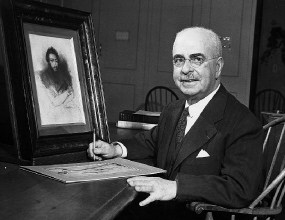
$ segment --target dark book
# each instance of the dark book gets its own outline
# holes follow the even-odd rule
[[[122,121],[143,122],[141,123],[145,123],[156,124],[158,123],[159,116],[160,114],[159,112],[155,112],[143,111],[141,110],[136,112],[136,111],[129,110],[125,110],[119,113],[119,120]]]

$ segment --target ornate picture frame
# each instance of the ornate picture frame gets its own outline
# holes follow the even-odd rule
[[[101,79],[96,48],[95,36],[91,14],[89,13],[27,0],[17,0],[9,1],[5,0],[2,5],[2,15],[7,63],[6,67],[8,95],[11,99],[9,103],[14,142],[17,149],[18,159],[22,161],[30,161],[34,164],[44,164],[68,161],[61,158],[69,158],[73,162],[79,159],[79,153],[81,159],[86,157],[86,150],[92,138],[93,130],[98,138],[106,141],[110,141]]]

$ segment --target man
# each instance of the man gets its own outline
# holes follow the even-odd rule
[[[67,103],[73,99],[73,94],[72,81],[71,76],[68,70],[67,64],[64,62],[59,63],[59,57],[58,53],[53,47],[49,47],[46,53],[47,68],[43,70],[41,74],[40,75],[41,80],[44,86],[48,89],[49,93],[49,97],[54,106],[58,106]]]
[[[191,27],[183,30],[177,34],[173,47],[173,78],[176,85],[185,96],[186,100],[178,100],[165,107],[160,117],[158,126],[149,131],[138,134],[135,138],[135,143],[130,140],[123,140],[119,143],[108,144],[101,141],[89,145],[88,152],[89,156],[97,159],[101,157],[108,158],[126,156],[130,159],[156,158],[156,166],[168,170],[165,178],[153,177],[135,177],[127,180],[130,186],[134,187],[136,191],[150,194],[147,198],[140,202],[139,206],[145,206],[154,203],[153,207],[166,206],[164,218],[173,219],[196,219],[190,211],[185,209],[185,202],[202,201],[233,208],[243,207],[248,205],[254,199],[258,192],[257,188],[261,178],[262,156],[262,127],[253,114],[243,105],[236,100],[220,83],[221,73],[224,63],[222,56],[222,47],[219,38],[213,31],[199,27]],[[181,120],[187,123],[181,140],[176,140],[180,135]],[[163,212],[153,211],[162,217]],[[187,119],[182,119],[185,111]]]
[[[70,72],[66,61],[64,57],[60,57],[56,49],[49,47],[46,52],[45,56],[46,66],[40,71],[35,72],[35,77],[40,114],[40,121],[42,125],[60,124],[81,123],[85,123],[85,118],[82,104],[80,94],[76,93],[76,85],[73,85],[72,77]]]

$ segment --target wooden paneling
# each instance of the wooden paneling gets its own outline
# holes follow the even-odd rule
[[[200,25],[211,28],[221,36],[231,38],[231,48],[223,49],[225,64],[222,76],[222,82],[240,101],[247,105],[249,100],[249,92],[252,61],[252,50],[255,18],[256,0],[151,0],[90,0],[86,1],[74,0],[62,0],[64,5],[69,7],[92,12],[96,33],[96,37],[102,80],[103,81],[109,121],[116,121],[120,109],[136,109],[142,107],[147,91],[156,85],[164,85],[171,88],[181,96],[172,79],[172,46],[176,32],[188,26],[195,26]],[[117,33],[129,36],[126,40],[115,39]]]
[[[93,2],[93,13],[99,8],[100,20],[98,29],[99,31],[98,43],[99,47],[99,61],[104,89],[106,103],[106,107],[109,121],[114,122],[118,120],[119,111],[126,109],[134,110],[139,106],[143,105],[145,95],[143,89],[145,81],[145,68],[146,50],[148,15],[148,1],[132,0],[118,1],[120,0],[104,0],[99,3]],[[121,39],[122,36],[116,36],[116,34],[123,35],[127,34],[128,39]]]
[[[192,15],[193,21],[192,25],[195,26],[201,26],[208,27],[210,22],[210,16],[209,16],[211,13],[211,4],[212,0],[200,0],[198,1],[196,0],[193,5],[193,13]]]
[[[211,5],[210,22],[210,27],[214,30],[222,37],[231,37],[231,49],[226,49],[228,48],[223,49],[223,56],[226,64],[224,67],[222,75],[225,76],[238,76],[239,74],[240,55],[241,31],[243,23],[242,24],[243,8],[244,1],[233,1],[217,0],[213,0]],[[233,9],[229,12],[229,9]]]
[[[152,0],[148,10],[151,12],[151,21],[149,24],[149,34],[148,45],[147,49],[149,52],[147,59],[146,68],[146,72],[145,93],[150,89],[155,86],[161,85],[169,87],[172,89],[176,88],[172,78],[172,48],[173,42],[175,38],[176,33],[183,28],[191,25],[193,5],[193,1],[188,1],[180,0],[176,1],[172,0]]]
[[[101,65],[103,68],[124,69],[136,69],[137,61],[137,52],[139,21],[139,7],[140,5],[138,0],[123,0],[125,1],[118,0],[112,1],[101,1],[100,12],[100,34],[99,38],[102,49],[100,56],[101,61]],[[128,39],[121,40],[115,37],[120,33],[124,33],[128,35]]]
[[[117,121],[119,117],[119,112],[124,110],[127,109],[134,109],[135,90],[135,85],[118,83],[119,84],[113,83],[103,83],[103,88],[105,96],[106,109],[108,118],[108,121],[113,122]]]
[[[241,102],[247,106],[249,105],[250,83],[251,79],[252,65],[253,43],[254,39],[254,28],[255,22],[256,4],[256,0],[249,1],[247,0],[242,1],[242,9],[241,7],[242,14],[239,20],[236,21],[236,26],[239,25],[240,29],[238,33],[233,32],[232,39],[232,45],[233,49],[229,50],[225,48],[223,51],[225,55],[226,62],[222,76],[222,80],[223,84],[227,87],[230,92],[236,94],[236,96]],[[233,75],[226,74],[227,71],[238,72]],[[239,34],[239,41],[234,37]],[[232,23],[228,23],[229,26]]]
[[[159,33],[158,44],[158,61],[157,66],[158,64],[157,70],[160,72],[168,72],[172,73],[172,44],[174,41],[176,33],[184,28],[188,26],[192,23],[193,5],[193,1],[185,0],[171,0],[167,1],[161,0],[159,3],[160,7],[159,30],[158,28]]]
[[[78,10],[89,12],[91,12],[92,8],[92,0],[83,0],[85,1],[79,0],[61,0],[63,3],[63,6],[66,7],[72,8]],[[56,1],[60,1],[60,0],[56,0]]]

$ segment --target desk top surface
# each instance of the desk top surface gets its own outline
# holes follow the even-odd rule
[[[126,178],[79,183],[65,184],[55,180],[22,170],[17,165],[0,162],[0,216],[4,219],[54,219],[111,219],[125,206],[134,199],[136,193],[134,189],[128,186],[126,182]]]

